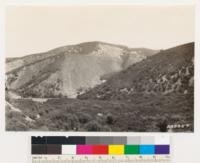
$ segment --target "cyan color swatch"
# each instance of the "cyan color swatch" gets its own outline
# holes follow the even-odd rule
[[[151,155],[155,154],[155,145],[140,145],[140,150],[139,148],[140,154],[145,154],[149,155],[153,154]]]

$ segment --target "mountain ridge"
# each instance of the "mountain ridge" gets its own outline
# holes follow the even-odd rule
[[[39,97],[50,96],[54,97],[57,96],[61,96],[76,97],[78,93],[86,90],[104,82],[101,79],[102,76],[115,73],[127,68],[129,66],[144,59],[158,52],[153,50],[147,49],[131,49],[125,46],[111,44],[109,43],[104,43],[96,41],[97,42],[87,42],[74,45],[63,46],[58,48],[53,49],[44,53],[35,54],[22,57],[9,62],[7,62],[6,72],[7,78],[7,88],[11,90],[15,91],[25,96],[35,96]],[[45,93],[46,85],[47,85],[53,89],[49,93]],[[54,84],[50,83],[53,82]]]
[[[100,41],[94,41],[90,42],[85,42],[77,44],[62,46],[49,50],[46,52],[31,54],[20,57],[13,57],[6,58],[6,63],[7,63],[22,59],[25,60],[31,58],[31,57],[36,58],[35,61],[32,61],[29,63],[24,64],[27,65],[35,62],[40,61],[43,59],[47,59],[49,57],[55,57],[55,55],[61,55],[59,54],[66,50],[66,48],[68,48],[85,45],[87,44],[92,45],[92,44],[96,46],[99,44],[112,45],[110,46],[120,47],[126,49],[135,50],[139,50],[150,51],[150,53],[151,55],[156,53],[160,50],[155,50],[148,48],[142,48],[144,47],[138,48],[128,48],[127,46],[114,44]],[[7,73],[11,72],[9,70],[5,72]],[[21,66],[17,67],[20,68],[20,67]],[[8,69],[7,67],[6,69]],[[88,49],[88,46],[87,47]],[[148,52],[147,53],[148,55]],[[38,59],[39,58],[41,59]]]

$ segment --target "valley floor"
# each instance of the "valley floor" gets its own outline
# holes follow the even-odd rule
[[[193,132],[193,96],[191,95],[186,96],[180,94],[176,94],[172,96],[168,95],[163,96],[145,95],[136,95],[132,101],[112,100],[113,101],[99,100],[90,100],[68,99],[63,98],[59,99],[41,99],[37,100],[27,99],[7,99],[6,106],[6,130],[11,131],[102,131],[125,132],[177,132]],[[178,129],[171,129],[176,128]]]

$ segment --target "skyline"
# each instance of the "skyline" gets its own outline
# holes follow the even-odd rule
[[[97,41],[123,45],[133,48],[143,47],[153,49],[165,49],[189,42],[194,42],[194,6],[190,5],[174,6],[149,6],[145,5],[146,6],[68,6],[42,6],[38,7],[24,6],[16,6],[8,7],[6,13],[6,57],[19,57],[31,54],[43,52],[62,46],[77,44],[84,42]]]

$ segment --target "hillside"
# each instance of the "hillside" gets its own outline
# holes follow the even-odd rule
[[[194,57],[194,44],[192,43],[179,46],[166,50],[164,50],[146,59],[131,66],[125,70],[114,75],[108,81],[101,85],[89,91],[84,94],[79,96],[80,99],[94,99],[109,100],[113,99],[122,100],[134,100],[134,96],[138,94],[153,95],[159,95],[176,94],[174,93],[186,95],[193,94],[194,80],[194,65],[193,61]]]
[[[12,58],[7,59],[6,64],[6,86],[7,90],[13,91],[19,94],[24,97],[60,97],[65,96],[71,98],[75,98],[79,94],[85,93],[85,91],[105,82],[110,76],[127,68],[131,65],[135,63],[145,59],[149,56],[156,53],[158,51],[149,49],[142,48],[132,49],[125,46],[111,44],[100,42],[88,42],[80,44],[65,46],[54,49],[44,53],[36,54],[29,55],[24,57],[11,59]]]
[[[122,60],[124,64],[120,64],[123,68],[118,72],[99,75],[104,82],[86,90],[79,94],[76,99],[71,99],[62,96],[57,98],[23,98],[11,91],[6,91],[6,130],[13,131],[105,131],[128,132],[126,131],[137,132],[192,132],[194,128],[194,42],[169,49],[161,51],[155,55],[148,53],[149,57],[129,66],[125,66],[129,60],[127,56],[133,56],[129,53],[124,55]],[[45,81],[53,84],[62,73],[66,72],[65,78],[59,78],[62,84],[58,85],[62,88],[66,88],[68,85],[79,85],[79,82],[84,85],[89,78],[86,73],[93,75],[99,74],[103,68],[107,68],[106,70],[113,70],[107,62],[116,64],[119,58],[116,50],[115,53],[115,58],[113,54],[111,58],[102,61],[101,55],[107,56],[111,53],[96,53],[93,47],[93,43],[85,43],[80,46],[89,46],[81,53],[85,55],[66,55],[62,53],[67,49],[54,49],[61,54],[45,58],[40,66],[40,71],[44,73],[46,71],[50,74],[51,80],[47,77],[39,81],[35,79],[31,81],[32,86],[24,84],[23,87],[15,90],[19,92],[25,89],[22,95],[33,96],[33,90],[36,90],[40,86],[39,93],[43,92],[45,87],[47,89],[44,93],[45,96],[49,95],[49,84],[40,85]],[[28,69],[29,66],[23,66],[27,70],[26,75],[29,75],[38,63],[31,63],[33,67]],[[52,78],[52,73],[57,67],[57,71]],[[140,52],[141,49],[136,49],[138,57]],[[21,75],[21,80],[26,80],[25,76]],[[116,46],[121,49],[127,48],[122,46]],[[66,87],[61,87],[64,80]],[[36,70],[33,74],[39,77]],[[41,96],[41,94],[35,94],[36,97]],[[7,74],[13,75],[14,71]],[[98,60],[93,56],[98,56]],[[16,69],[16,73],[21,69]],[[69,84],[69,80],[74,82]],[[89,58],[87,53],[91,54]]]

